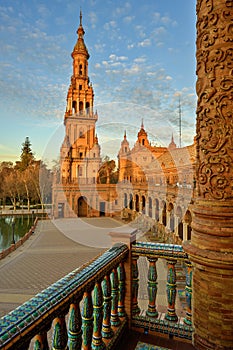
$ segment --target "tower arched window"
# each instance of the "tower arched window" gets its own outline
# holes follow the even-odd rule
[[[79,75],[82,75],[82,68],[83,68],[81,63],[79,66]]]
[[[83,102],[81,100],[79,103],[79,110],[82,114],[83,108]]]
[[[73,113],[77,113],[77,103],[78,102],[74,101],[72,103],[72,109]]]
[[[89,102],[86,102],[86,110],[87,114],[89,114],[90,104]]]

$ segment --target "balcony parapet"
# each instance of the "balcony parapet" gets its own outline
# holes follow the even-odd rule
[[[111,274],[127,257],[129,251],[127,246],[121,243],[117,243],[112,247],[94,260],[70,273],[7,315],[0,320],[0,348],[7,349],[13,349],[18,348],[27,349],[33,337],[36,336],[36,340],[34,345],[34,349],[39,349],[38,344],[45,346],[47,343],[47,332],[51,327],[52,322],[54,322],[54,333],[56,336],[53,341],[53,347],[58,337],[64,339],[69,338],[69,342],[72,342],[73,335],[76,333],[77,341],[82,332],[80,325],[75,333],[72,328],[67,336],[66,328],[64,325],[66,316],[70,309],[70,320],[69,324],[82,324],[82,321],[80,317],[79,304],[83,297],[86,304],[83,312],[83,326],[87,326],[87,335],[90,330],[85,312],[92,309],[92,302],[90,302],[90,293],[97,289],[96,285],[98,282],[98,293],[100,283],[106,276]],[[126,326],[126,318],[120,322],[117,333]],[[98,297],[96,297],[97,303],[93,305],[94,309],[98,309]],[[97,334],[95,338],[101,341],[101,334]],[[94,323],[94,329],[101,326]],[[87,343],[92,341],[92,339],[84,339]],[[92,323],[93,314],[90,318],[90,323]],[[114,344],[114,336],[110,341]],[[74,309],[77,309],[76,316],[74,314]],[[75,322],[75,317],[79,319]],[[97,319],[99,317],[93,316]]]
[[[153,332],[157,332],[186,339],[191,341],[193,332],[192,323],[192,265],[188,257],[181,245],[144,242],[135,242],[132,246],[132,258],[133,270],[134,272],[132,276],[133,284],[132,296],[133,302],[133,306],[132,327],[136,329],[143,329],[145,333]],[[159,313],[156,307],[157,287],[158,283],[156,263],[158,259],[165,259],[167,267],[167,281],[165,294],[167,295],[167,313]],[[184,318],[177,316],[176,309],[176,296],[177,292],[176,277],[176,265],[177,261],[185,266],[186,282],[185,290],[186,298],[186,317]],[[147,281],[148,299],[148,306],[147,310],[140,310],[138,299],[138,291],[140,280],[140,276],[137,265],[137,261],[140,256],[148,258],[148,277]]]
[[[118,340],[123,334],[127,326],[133,329],[166,334],[191,341],[193,331],[191,319],[192,315],[191,305],[192,295],[192,266],[181,246],[161,243],[135,242],[135,230],[125,233],[111,234],[113,240],[122,240],[126,243],[115,243],[112,248],[80,268],[73,271],[4,317],[0,321],[0,349],[28,349],[34,337],[34,350],[43,349],[48,349],[48,331],[53,328],[53,336],[51,342],[52,348],[67,349],[67,344],[69,349],[116,349]],[[175,307],[176,299],[176,265],[177,261],[184,262],[186,269],[186,297],[187,305],[185,318],[177,316]],[[167,263],[167,284],[164,293],[167,297],[167,314],[158,312],[156,308],[157,280],[157,274],[156,263],[158,259],[165,259]],[[138,302],[138,290],[140,278],[137,262],[140,256],[146,257],[148,261],[148,276],[147,280],[148,298],[148,309],[141,311]]]

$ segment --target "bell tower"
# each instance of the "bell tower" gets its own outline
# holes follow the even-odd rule
[[[80,10],[80,22],[77,31],[78,38],[71,55],[73,62],[73,70],[70,84],[67,95],[67,100],[66,109],[64,117],[65,133],[65,138],[60,150],[61,160],[61,181],[64,183],[73,183],[86,184],[96,182],[96,180],[101,161],[100,156],[100,148],[98,144],[98,138],[96,137],[95,126],[98,116],[97,112],[93,113],[94,93],[92,85],[88,76],[88,64],[89,54],[84,41],[84,36],[85,32],[82,25],[82,13]]]

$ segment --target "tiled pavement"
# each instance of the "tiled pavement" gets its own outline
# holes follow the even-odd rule
[[[0,317],[7,313],[42,290],[46,288],[51,284],[55,282],[68,273],[85,263],[103,251],[103,248],[96,248],[85,246],[73,241],[60,232],[54,224],[50,220],[40,221],[39,222],[35,232],[24,245],[19,248],[4,259],[0,261]]]

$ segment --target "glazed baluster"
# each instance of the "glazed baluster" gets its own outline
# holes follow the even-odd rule
[[[178,319],[178,318],[175,311],[176,289],[176,274],[175,265],[177,261],[175,260],[171,260],[167,261],[167,270],[168,268],[167,275],[167,293],[168,307],[167,312],[165,316],[166,319],[170,321],[176,322]]]
[[[65,316],[62,316],[55,318],[53,324],[54,330],[53,334],[52,349],[55,350],[66,350],[67,348],[67,340],[68,340],[66,324],[65,320]]]
[[[110,338],[113,336],[113,332],[111,328],[111,324],[110,320],[111,314],[111,302],[112,298],[111,293],[111,285],[110,276],[108,275],[106,275],[102,283],[103,297],[104,302],[103,303],[103,315],[102,330],[102,334],[103,338]]]
[[[45,331],[43,332],[42,332],[36,335],[34,339],[34,345],[33,349],[36,350],[49,350],[49,347],[47,337],[47,332]]]
[[[158,313],[156,309],[156,305],[157,285],[157,271],[156,266],[157,258],[154,259],[148,258],[149,263],[148,276],[148,297],[149,301],[148,305],[148,309],[146,312],[147,316],[153,317],[157,317],[158,315]]]
[[[82,320],[80,311],[79,302],[70,305],[68,329],[68,346],[69,350],[77,350],[81,349],[82,343],[82,332],[81,328],[82,324]]]
[[[139,314],[140,313],[140,309],[138,305],[138,286],[139,288],[138,280],[139,282],[138,275],[139,277],[137,261],[139,257],[137,256],[133,256],[132,259],[132,314],[135,315]]]
[[[91,350],[92,337],[93,329],[93,308],[91,292],[87,291],[89,292],[84,292],[83,302],[82,317],[82,323],[83,341],[82,346],[83,350]]]
[[[112,294],[112,299],[111,312],[111,316],[110,321],[111,319],[111,325],[116,326],[117,326],[120,324],[120,320],[118,316],[118,295],[119,291],[118,286],[118,277],[117,270],[118,269],[114,268],[110,276],[111,280]]]
[[[101,283],[97,282],[95,285],[93,293],[93,316],[94,320],[93,327],[92,348],[93,349],[97,350],[105,349],[106,347],[102,339],[102,335],[101,330],[102,330],[103,310],[103,299]]]
[[[118,274],[119,286],[118,303],[118,316],[123,317],[125,317],[126,313],[125,312],[125,273],[124,266],[123,262],[121,262],[118,267],[117,270]]]
[[[192,323],[192,265],[190,261],[186,260],[185,262],[186,266],[186,285],[185,289],[186,295],[186,304],[187,302],[186,311],[186,316],[184,320],[184,321],[187,325],[191,325]]]

